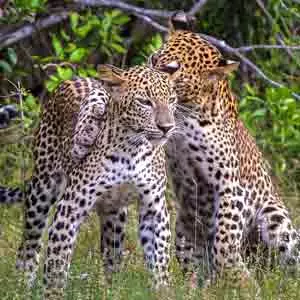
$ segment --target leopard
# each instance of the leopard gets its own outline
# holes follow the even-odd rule
[[[34,139],[33,155],[35,164],[31,179],[24,193],[17,189],[1,188],[0,193],[1,203],[10,203],[9,198],[25,197],[25,225],[22,242],[18,255],[17,267],[27,274],[30,286],[35,281],[42,241],[42,236],[47,224],[50,208],[55,205],[54,217],[48,231],[48,242],[44,267],[44,299],[62,298],[73,250],[81,224],[85,221],[91,210],[97,205],[98,213],[102,217],[101,230],[104,245],[101,249],[105,268],[110,269],[112,258],[108,248],[112,246],[121,257],[123,249],[120,241],[124,239],[123,224],[126,220],[129,197],[116,199],[117,192],[128,185],[133,186],[139,198],[139,236],[144,253],[145,263],[153,275],[153,284],[155,288],[168,284],[168,273],[170,238],[169,212],[165,202],[166,176],[164,145],[176,129],[174,114],[176,109],[177,97],[173,85],[179,67],[165,73],[146,66],[138,66],[123,70],[110,65],[102,65],[99,70],[99,80],[83,78],[65,81],[44,105],[39,126]],[[103,83],[118,88],[118,97],[112,97]],[[97,134],[91,129],[100,115],[101,119]],[[93,117],[89,118],[79,112],[93,112]],[[92,102],[99,103],[95,111]],[[113,197],[105,196],[110,190]]]
[[[238,115],[238,100],[231,90],[228,77],[232,72],[238,69],[239,62],[225,59],[219,50],[202,36],[192,30],[194,19],[181,11],[173,15],[169,22],[169,31],[167,39],[161,48],[150,56],[148,60],[149,66],[160,71],[167,72],[180,65],[180,69],[176,77],[175,88],[178,100],[176,119],[177,130],[165,145],[168,170],[175,194],[176,216],[175,250],[177,259],[184,273],[197,271],[199,285],[209,284],[221,275],[233,271],[243,282],[251,276],[245,262],[246,256],[257,251],[259,247],[265,248],[265,253],[272,251],[278,252],[281,265],[287,266],[298,265],[300,261],[300,234],[293,225],[287,208],[282,199],[278,188],[272,177],[271,168]],[[110,198],[131,197],[130,193],[123,191],[115,194],[105,195]]]
[[[227,271],[240,270],[249,278],[249,274],[243,254],[260,246],[270,251],[278,253],[280,264],[284,266],[294,266],[298,269],[300,261],[300,236],[293,224],[287,208],[283,200],[268,163],[240,118],[238,112],[238,101],[229,84],[228,75],[238,68],[239,62],[225,59],[217,48],[193,30],[193,19],[187,14],[179,11],[170,19],[168,36],[162,47],[149,58],[149,66],[162,71],[174,66],[174,60],[181,65],[175,85],[179,105],[185,113],[185,118],[181,120],[180,130],[182,135],[173,135],[166,145],[167,163],[175,192],[177,208],[176,221],[176,255],[184,272],[194,266],[204,278],[209,274],[220,275]]]

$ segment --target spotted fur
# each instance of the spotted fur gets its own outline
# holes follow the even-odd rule
[[[28,273],[30,282],[34,281],[41,244],[41,239],[46,223],[50,207],[60,198],[52,224],[49,230],[49,239],[44,272],[45,290],[45,298],[61,297],[78,230],[97,200],[98,212],[101,217],[102,244],[101,249],[107,274],[119,266],[118,258],[122,256],[122,242],[124,238],[123,225],[126,221],[128,198],[116,199],[118,191],[122,191],[124,185],[134,185],[140,198],[139,223],[140,239],[143,247],[146,264],[154,274],[154,283],[156,287],[167,283],[170,239],[169,216],[165,202],[165,190],[166,176],[163,146],[174,130],[174,112],[177,97],[172,87],[173,76],[145,67],[135,67],[126,71],[107,66],[101,69],[101,79],[119,87],[119,98],[112,99],[100,82],[90,79],[78,79],[63,83],[53,97],[49,99],[44,107],[39,128],[35,136],[34,154],[35,164],[33,176],[26,194],[25,224],[24,237],[19,252],[17,266]],[[96,124],[99,113],[102,120],[97,136],[93,131],[86,130],[91,120],[92,125]],[[61,195],[52,192],[53,184],[52,178],[58,171],[66,174],[54,185]],[[92,105],[95,102],[106,109],[94,111]],[[89,113],[93,110],[93,116],[90,120],[81,112]],[[106,192],[111,190],[114,197],[105,196]],[[112,257],[117,261],[113,268],[111,263]],[[112,246],[117,251],[110,252]],[[91,140],[95,141],[90,147]]]
[[[161,70],[167,69],[172,61],[178,62],[181,66],[175,86],[178,100],[187,116],[182,122],[181,135],[174,135],[167,144],[168,164],[178,202],[176,229],[176,254],[185,271],[193,264],[207,271],[207,261],[216,272],[239,266],[245,270],[242,258],[243,246],[248,243],[253,244],[253,240],[248,241],[252,235],[260,238],[255,240],[268,248],[278,250],[282,264],[300,263],[299,246],[299,236],[293,226],[288,212],[271,178],[269,169],[260,151],[239,117],[237,101],[230,89],[226,75],[237,68],[237,63],[225,60],[216,48],[197,34],[177,25],[187,24],[188,17],[183,14],[174,15],[166,44],[149,59],[152,67]]]
[[[249,276],[241,254],[253,249],[259,244],[279,252],[282,264],[299,263],[299,236],[292,224],[287,210],[271,178],[269,168],[255,142],[239,118],[237,101],[229,86],[227,75],[238,67],[238,63],[225,60],[216,48],[197,34],[187,30],[190,24],[187,15],[179,14],[173,17],[168,38],[162,48],[150,57],[149,62],[152,67],[162,71],[167,71],[173,68],[175,62],[181,66],[178,72],[175,87],[182,112],[178,121],[180,132],[172,136],[167,145],[168,164],[177,200],[176,233],[176,255],[184,271],[197,268],[204,278],[226,270],[242,270],[241,276]],[[118,194],[117,199],[129,197]],[[117,197],[111,194],[109,198]]]
[[[176,241],[176,255],[184,271],[197,268],[204,277],[230,269],[242,270],[242,276],[248,275],[242,256],[248,246],[263,245],[268,249],[278,249],[282,264],[299,263],[299,236],[293,226],[287,210],[279,195],[270,175],[270,170],[257,146],[238,116],[237,100],[230,90],[227,75],[238,67],[238,63],[225,60],[216,48],[197,34],[188,30],[189,22],[187,15],[179,14],[173,17],[167,43],[148,60],[151,66],[162,71],[171,71],[175,62],[182,67],[178,70],[175,88],[182,112],[178,121],[180,132],[172,137],[167,144],[168,164],[177,200]],[[110,199],[125,199],[129,198],[127,190],[125,194],[105,194]],[[114,252],[113,245],[107,245],[108,252]],[[111,259],[111,269],[115,264]],[[187,115],[182,120],[182,114]]]

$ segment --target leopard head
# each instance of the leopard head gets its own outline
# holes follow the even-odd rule
[[[123,70],[113,66],[107,65],[103,65],[99,67],[100,79],[114,86],[117,86],[118,96],[114,98],[117,103],[119,118],[120,122],[131,129],[138,136],[145,138],[154,145],[165,143],[175,129],[174,113],[176,108],[177,98],[173,83],[176,77],[177,69],[173,68],[172,71],[164,72],[159,71],[146,66],[139,66],[133,67],[127,70]]]
[[[192,22],[189,16],[183,13],[176,13],[170,20],[169,31],[167,39],[163,46],[149,58],[149,65],[157,70],[166,71],[174,68],[174,61],[181,65],[176,78],[175,87],[179,103],[196,103],[200,105],[211,106],[215,111],[218,99],[230,98],[228,91],[228,84],[227,75],[238,68],[239,62],[225,60],[219,50],[203,38],[198,34],[190,30]],[[227,103],[234,111],[233,103],[229,103],[231,100]]]

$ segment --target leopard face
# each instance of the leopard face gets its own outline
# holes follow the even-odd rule
[[[176,24],[172,25],[168,37],[161,49],[160,49],[149,58],[149,63],[153,68],[164,71],[168,70],[169,66],[175,61],[181,66],[178,72],[175,87],[179,103],[195,102],[201,105],[216,106],[221,104],[215,103],[216,99],[220,99],[228,96],[228,89],[226,75],[234,70],[238,67],[238,63],[231,61],[225,60],[219,50],[202,38],[196,33],[183,29],[176,29]],[[227,103],[231,106],[233,103]],[[227,100],[231,102],[231,98]]]
[[[172,75],[167,74],[147,67],[140,66],[134,67],[126,71],[122,72],[114,67],[113,72],[114,79],[120,85],[119,90],[119,97],[117,101],[119,120],[128,127],[133,130],[135,134],[141,138],[145,138],[153,144],[160,144],[165,143],[174,130],[175,126],[174,114],[177,100],[177,96],[173,87]],[[106,71],[102,67],[102,74]]]

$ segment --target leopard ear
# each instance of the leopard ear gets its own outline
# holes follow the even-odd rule
[[[220,80],[226,78],[227,75],[238,69],[239,64],[240,63],[235,61],[229,60],[222,60],[221,65],[213,69],[206,72],[207,78],[211,80]]]
[[[116,85],[118,86],[125,82],[124,72],[125,71],[121,69],[111,65],[105,64],[97,66],[97,70],[99,74],[99,79],[105,81],[110,84],[112,85]]]
[[[169,31],[172,32],[176,30],[184,30],[193,31],[194,24],[196,19],[193,16],[189,15],[182,11],[180,11],[175,13],[174,13],[169,20]]]

